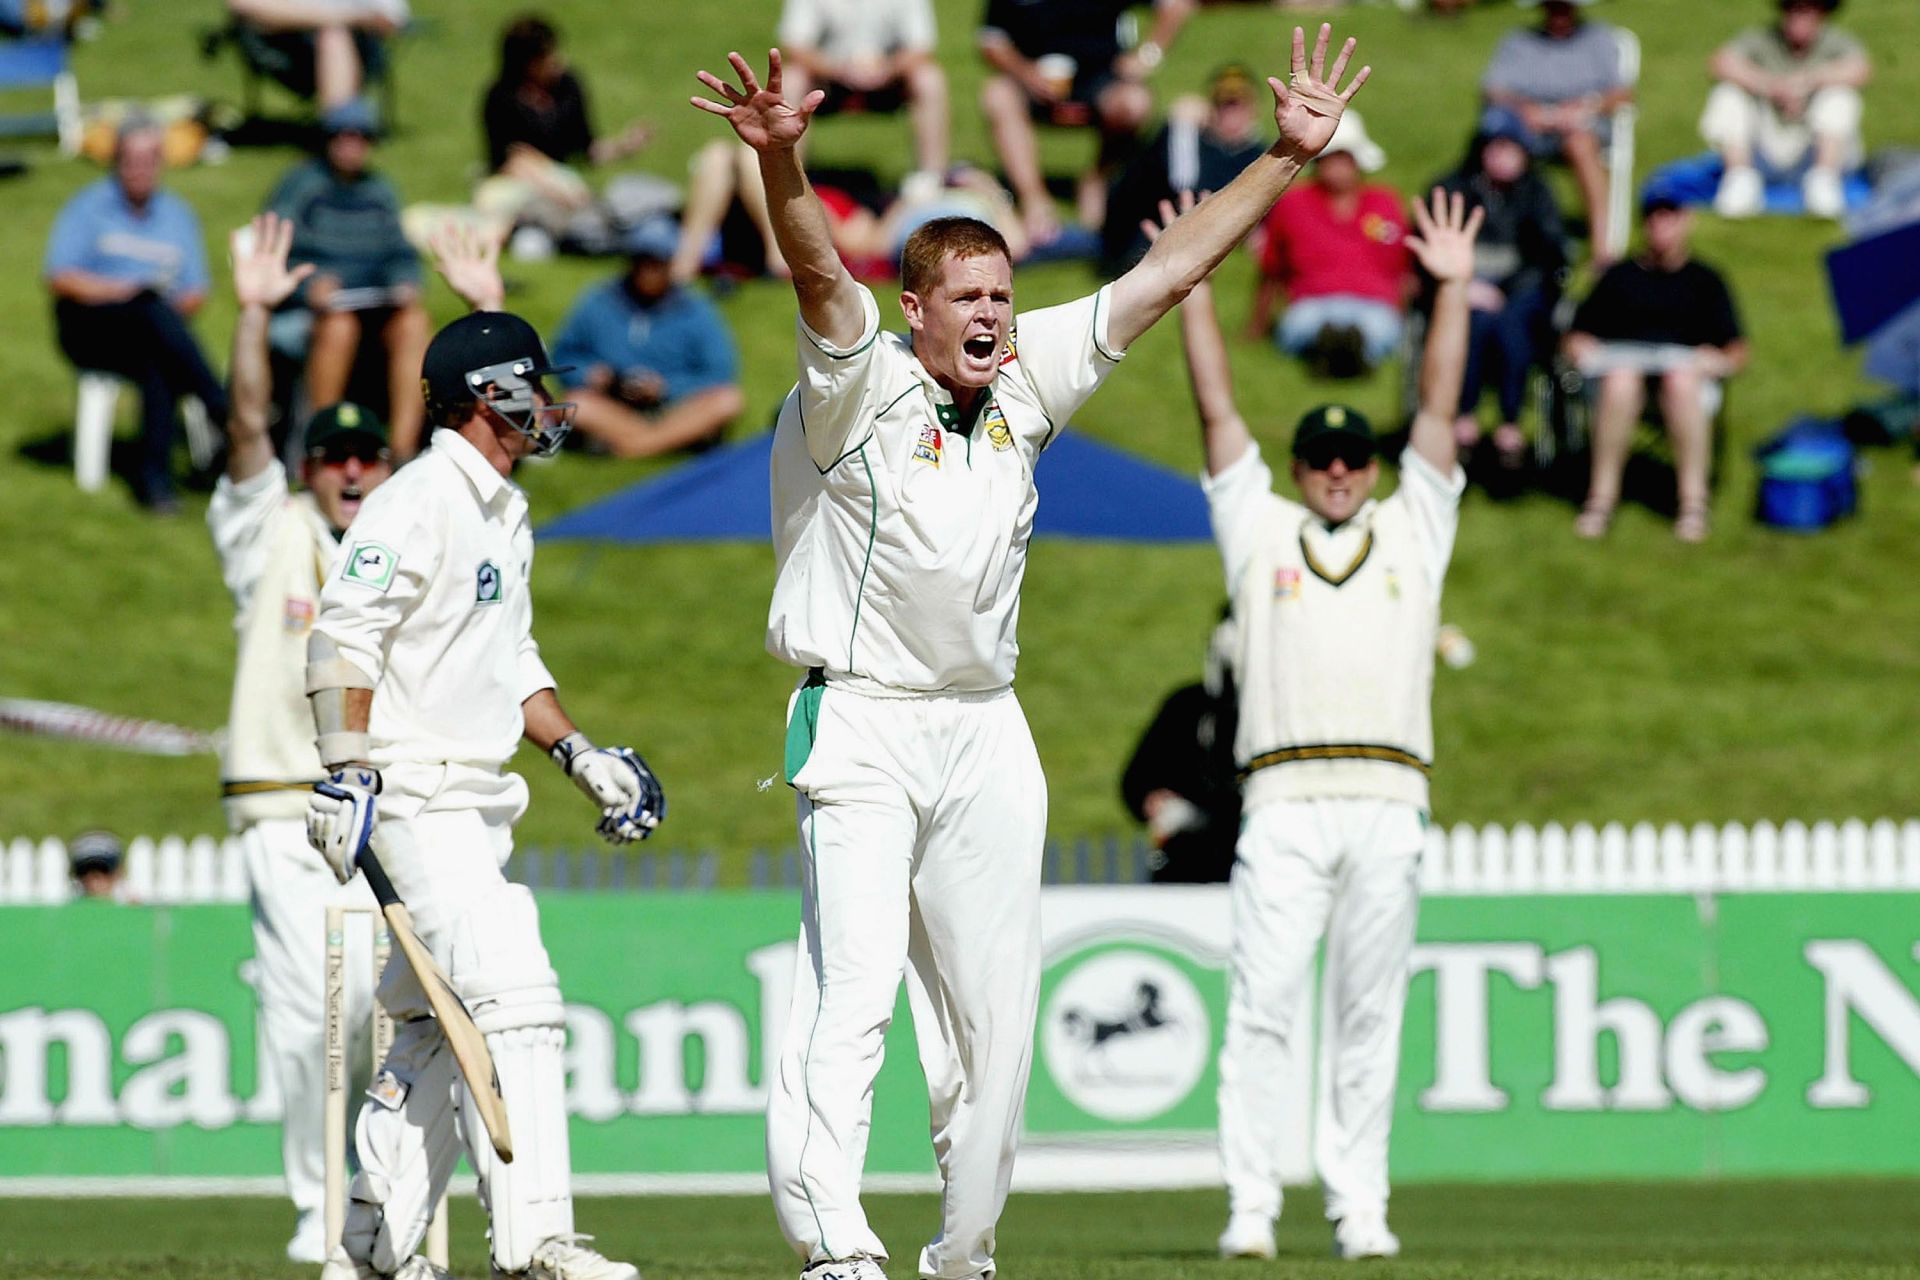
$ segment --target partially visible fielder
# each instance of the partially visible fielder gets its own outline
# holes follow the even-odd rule
[[[1272,1258],[1281,1194],[1275,1163],[1288,1057],[1320,938],[1326,936],[1331,1078],[1316,1126],[1315,1152],[1340,1258],[1397,1256],[1400,1243],[1387,1226],[1388,1144],[1410,954],[1418,907],[1417,871],[1428,824],[1432,676],[1440,600],[1464,487],[1452,427],[1466,357],[1474,242],[1483,215],[1435,189],[1430,210],[1416,201],[1412,249],[1438,286],[1419,380],[1419,403],[1394,494],[1372,501],[1380,470],[1371,429],[1358,411],[1334,404],[1310,410],[1294,433],[1292,471],[1300,503],[1274,493],[1272,473],[1235,405],[1224,344],[1208,288],[1195,289],[1182,308],[1182,334],[1204,433],[1206,487],[1238,630],[1239,719],[1234,754],[1244,780],[1245,818],[1232,877],[1231,983],[1219,1089],[1220,1138],[1231,1216],[1218,1245],[1221,1255]]]
[[[887,1253],[858,1202],[873,1085],[904,970],[930,1096],[931,1138],[944,1185],[941,1228],[918,1257],[921,1276],[950,1280],[993,1276],[997,1220],[1007,1198],[1030,1065],[1039,976],[1039,871],[1047,792],[1032,738],[1013,691],[1019,594],[1037,499],[1032,472],[1040,454],[1140,336],[1217,266],[1328,141],[1367,68],[1339,91],[1355,42],[1327,61],[1330,28],[1322,25],[1309,67],[1303,32],[1294,30],[1291,81],[1270,80],[1280,141],[1216,196],[1168,229],[1133,271],[1086,298],[1015,317],[1008,245],[990,225],[967,218],[934,219],[906,241],[900,302],[911,336],[881,333],[878,303],[844,268],[795,152],[822,94],[786,103],[776,49],[764,89],[738,53],[729,55],[739,89],[704,71],[699,80],[724,101],[694,98],[756,151],[775,232],[797,295],[799,380],[776,424],[771,478],[778,576],[768,624],[768,649],[808,674],[790,703],[786,761],[807,862],[798,973],[768,1113],[768,1169],[778,1222],[812,1280],[877,1280]]]
[[[237,663],[222,765],[227,820],[240,838],[250,882],[258,998],[274,1075],[283,1100],[282,1156],[287,1188],[299,1216],[286,1252],[292,1262],[324,1261],[322,1075],[324,928],[326,908],[334,904],[374,907],[364,884],[340,885],[306,839],[304,821],[312,786],[325,775],[314,741],[305,685],[308,640],[326,573],[364,500],[392,474],[386,427],[371,412],[350,403],[324,407],[306,425],[300,492],[290,492],[286,470],[276,456],[267,421],[271,394],[268,327],[272,312],[314,268],[288,265],[292,224],[267,212],[230,238],[235,291],[239,309],[232,349],[227,466],[208,507],[208,523],[236,609]],[[477,309],[498,306],[497,244],[450,231],[435,239],[436,264],[456,292]],[[348,1008],[368,1008],[358,977]]]
[[[299,1216],[286,1255],[295,1262],[323,1262],[322,1036],[323,930],[328,905],[374,905],[364,885],[340,886],[305,839],[304,818],[312,785],[325,774],[314,744],[304,685],[307,643],[324,576],[363,501],[392,474],[386,427],[369,412],[350,403],[323,407],[306,426],[307,455],[299,470],[304,492],[293,492],[268,430],[270,381],[267,326],[272,312],[314,268],[287,266],[292,225],[268,212],[232,236],[231,251],[238,316],[233,340],[227,465],[208,507],[207,520],[236,609],[237,661],[223,761],[223,791],[229,823],[239,836],[250,881],[257,989],[266,1043],[283,1102],[282,1156],[287,1188]]]
[[[464,1144],[489,1215],[494,1274],[545,1280],[639,1280],[635,1267],[603,1258],[574,1233],[564,1060],[564,1008],[530,891],[503,878],[514,823],[528,802],[525,782],[504,767],[522,736],[548,753],[601,810],[600,833],[615,844],[647,837],[665,813],[664,793],[647,765],[629,748],[595,748],[563,712],[531,631],[532,538],[525,495],[509,478],[520,458],[554,452],[570,425],[569,405],[554,405],[541,380],[556,372],[531,325],[505,312],[476,312],[441,329],[426,352],[422,372],[433,430],[430,447],[367,504],[325,585],[309,651],[307,683],[329,779],[313,788],[307,832],[343,882],[354,876],[359,853],[372,842],[426,944],[485,1035],[509,1113],[516,1154],[512,1164],[497,1160],[413,973],[397,953],[381,982],[380,999],[398,1027],[392,1050],[362,1109],[355,1138],[361,1167],[351,1186],[343,1253],[329,1257],[324,1280],[437,1274],[415,1252]]]

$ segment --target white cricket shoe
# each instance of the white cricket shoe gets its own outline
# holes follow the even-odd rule
[[[878,1261],[865,1255],[858,1255],[851,1258],[816,1262],[803,1269],[800,1280],[886,1280],[885,1274]]]
[[[316,1210],[300,1212],[295,1230],[286,1247],[286,1256],[290,1262],[320,1265],[326,1262],[326,1246],[323,1214]]]
[[[1272,1260],[1276,1255],[1273,1221],[1263,1215],[1243,1212],[1231,1214],[1226,1228],[1220,1236],[1217,1243],[1219,1256],[1223,1259],[1250,1258]]]
[[[1745,218],[1754,216],[1761,211],[1764,201],[1764,183],[1758,170],[1750,165],[1727,168],[1717,189],[1713,204],[1717,213],[1726,218]]]
[[[1845,211],[1845,198],[1841,176],[1833,170],[1815,167],[1809,170],[1803,178],[1802,192],[1807,214],[1824,219],[1839,219]]]
[[[1361,1213],[1340,1219],[1335,1225],[1334,1252],[1336,1257],[1345,1260],[1398,1257],[1401,1248],[1399,1240],[1388,1227],[1383,1213]]]
[[[639,1270],[630,1264],[609,1259],[586,1245],[592,1236],[575,1234],[554,1237],[536,1247],[526,1271],[508,1273],[493,1268],[493,1280],[640,1280]]]
[[[357,1262],[349,1258],[343,1248],[336,1248],[327,1258],[321,1273],[321,1280],[455,1280],[452,1273],[432,1265],[424,1256],[416,1255],[410,1258],[389,1277],[373,1269],[369,1264]]]

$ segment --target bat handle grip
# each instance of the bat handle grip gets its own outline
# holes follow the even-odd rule
[[[364,876],[377,902],[382,909],[402,904],[399,896],[374,852],[369,846],[361,851],[356,860],[357,865]]]

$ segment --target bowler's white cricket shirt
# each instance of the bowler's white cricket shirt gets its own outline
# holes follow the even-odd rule
[[[456,764],[497,772],[512,755],[523,733],[522,701],[553,684],[531,634],[530,576],[534,548],[525,495],[456,431],[434,430],[428,450],[367,497],[322,590],[316,630],[375,683],[370,722],[371,764]]]
[[[766,641],[771,654],[799,668],[824,668],[830,680],[903,692],[992,691],[1011,684],[1016,666],[1019,595],[1038,496],[1032,475],[1039,455],[1122,357],[1107,343],[1108,288],[1071,303],[1017,315],[998,373],[969,424],[914,354],[908,336],[880,332],[877,304],[863,287],[864,330],[854,345],[841,350],[799,322],[799,381],[782,406],[774,439],[771,481],[777,576]]]
[[[1274,492],[1271,472],[1256,446],[1205,484],[1215,533],[1222,553],[1238,639],[1235,665],[1240,706],[1234,756],[1247,775],[1245,793],[1248,810],[1274,799],[1370,797],[1426,807],[1432,754],[1431,699],[1435,640],[1443,581],[1454,541],[1464,474],[1444,475],[1411,448],[1402,453],[1399,486],[1386,500],[1366,502],[1352,519],[1331,530],[1305,507]]]

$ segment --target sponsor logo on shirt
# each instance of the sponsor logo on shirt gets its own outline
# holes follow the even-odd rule
[[[475,606],[498,604],[502,599],[502,581],[499,568],[490,560],[483,560],[477,568]]]
[[[315,614],[315,603],[307,598],[288,597],[285,602],[283,629],[290,634],[299,634],[310,630]]]
[[[943,444],[943,433],[940,427],[933,425],[928,425],[921,428],[919,439],[914,449],[913,456],[915,460],[930,464],[937,469],[941,463]]]
[[[1014,362],[1017,358],[1017,332],[1014,328],[1010,327],[1008,340],[1004,351],[999,362],[1000,366],[1003,367]]]
[[[356,582],[383,590],[391,584],[397,564],[397,556],[390,547],[374,542],[355,544],[346,558],[343,580]]]
[[[1282,567],[1275,570],[1273,595],[1276,600],[1285,601],[1298,599],[1301,593],[1302,575],[1298,568]]]

